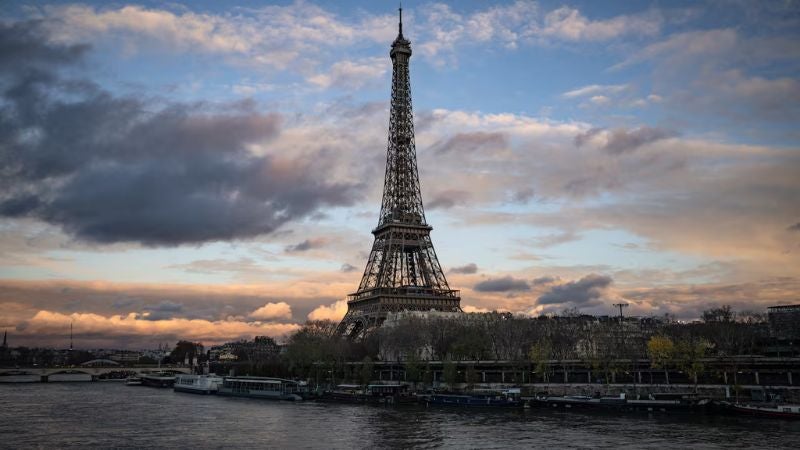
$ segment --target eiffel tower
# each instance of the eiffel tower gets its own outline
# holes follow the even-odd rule
[[[337,334],[351,338],[362,337],[371,330],[381,325],[389,312],[410,311],[426,311],[461,312],[459,291],[450,289],[435,252],[430,236],[432,227],[426,223],[417,168],[409,74],[409,60],[412,53],[409,39],[405,39],[402,32],[402,8],[400,8],[399,34],[391,46],[390,55],[393,65],[391,104],[387,158],[383,194],[378,224],[372,232],[375,238],[362,279],[356,292],[348,296],[348,311],[338,326]]]

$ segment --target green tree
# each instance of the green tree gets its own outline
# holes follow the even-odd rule
[[[664,370],[666,382],[669,385],[669,380],[668,367],[674,358],[675,348],[673,341],[667,337],[663,336],[652,336],[647,344],[648,352],[651,362],[652,368],[660,368]]]
[[[534,371],[542,377],[543,382],[547,383],[549,380],[548,372],[550,356],[552,351],[550,342],[546,339],[541,339],[531,346],[528,355],[534,367]]]
[[[703,363],[703,359],[709,346],[707,341],[701,339],[699,340],[685,340],[679,341],[675,348],[675,354],[677,361],[679,367],[686,372],[693,380],[695,393],[698,387],[698,377],[703,371],[705,367]]]

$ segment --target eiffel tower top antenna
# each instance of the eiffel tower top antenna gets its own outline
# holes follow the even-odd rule
[[[402,36],[402,2],[400,2],[399,11],[399,36],[403,37]]]

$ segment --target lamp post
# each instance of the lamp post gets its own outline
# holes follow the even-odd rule
[[[630,306],[626,303],[617,303],[612,305],[619,308],[619,313],[620,323],[622,323],[623,319],[623,308]]]

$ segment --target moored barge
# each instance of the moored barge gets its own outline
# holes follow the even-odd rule
[[[218,387],[217,394],[224,396],[231,396],[278,400],[303,400],[302,396],[307,390],[305,385],[296,381],[278,378],[241,376],[243,377],[225,377],[223,383]]]

